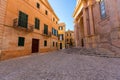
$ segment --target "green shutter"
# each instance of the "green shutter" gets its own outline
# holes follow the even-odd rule
[[[28,24],[28,15],[20,11],[19,12],[19,19],[18,26],[22,27],[27,28]]]
[[[47,41],[45,39],[44,44],[44,46],[47,46]]]
[[[48,34],[48,25],[44,24],[44,34]]]
[[[40,24],[40,20],[36,18],[35,19],[35,29],[39,29]]]
[[[25,38],[23,37],[19,37],[18,40],[18,46],[24,46],[24,44]]]

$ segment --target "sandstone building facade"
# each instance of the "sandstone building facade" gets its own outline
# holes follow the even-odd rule
[[[74,35],[74,31],[69,30],[65,32],[65,44],[66,48],[73,47],[75,46],[75,43],[74,38],[75,40]]]
[[[120,49],[120,8],[119,6],[120,0],[77,0],[77,4],[73,15],[74,19],[75,26],[74,27],[75,35],[75,39],[76,47],[90,47],[96,48],[94,47],[100,48],[104,48],[112,51],[116,53],[116,54],[119,53]]]
[[[65,35],[66,27],[65,23],[59,23],[58,32],[58,49],[65,49]]]
[[[2,59],[6,59],[19,56],[28,55],[32,53],[43,52],[54,50],[57,50],[57,46],[54,44],[58,42],[57,32],[58,30],[58,23],[59,19],[51,7],[48,1],[49,0],[0,0],[0,58]]]

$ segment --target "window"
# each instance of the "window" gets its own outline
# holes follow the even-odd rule
[[[65,35],[61,34],[59,36],[59,40],[64,40],[64,37],[63,36]]]
[[[47,41],[45,39],[44,44],[44,46],[47,46]]]
[[[19,17],[18,26],[22,27],[27,28],[28,24],[28,15],[20,11],[19,12]]]
[[[35,19],[35,29],[39,29],[40,24],[40,20],[36,18]]]
[[[24,46],[25,38],[23,37],[19,37],[18,40],[18,46]]]
[[[55,18],[53,18],[53,23],[55,20]]]
[[[54,41],[53,43],[53,48],[54,46]]]
[[[105,18],[106,17],[106,13],[104,0],[100,0],[100,10],[101,18]]]
[[[45,14],[48,15],[48,11],[46,10],[45,9]]]
[[[36,4],[37,8],[40,8],[40,4],[38,3]]]
[[[44,34],[48,35],[48,25],[44,24]]]
[[[63,30],[63,27],[61,26],[59,26],[59,30]]]
[[[56,29],[52,28],[52,34],[56,36],[58,35],[58,31]]]

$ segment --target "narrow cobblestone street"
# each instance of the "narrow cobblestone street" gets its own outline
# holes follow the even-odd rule
[[[8,60],[0,62],[0,80],[120,80],[120,59],[118,58],[110,58],[103,56],[96,56],[86,55],[86,53],[84,50],[85,55],[83,54],[84,55],[79,54],[79,49],[65,49],[67,50],[63,50],[49,53],[45,54],[34,54],[32,55],[19,58]],[[83,50],[82,48],[81,50]],[[82,54],[82,51],[81,52]]]

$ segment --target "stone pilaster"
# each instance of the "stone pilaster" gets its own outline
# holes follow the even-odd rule
[[[7,0],[0,0],[0,53],[2,48],[2,42],[3,34],[4,28],[3,30],[4,27],[5,15],[6,10]]]
[[[78,25],[76,21],[74,28],[76,30],[74,31],[75,37],[75,42],[77,48],[79,43],[78,41],[79,39],[78,30]]]
[[[92,5],[90,5],[89,8],[89,17],[90,25],[90,29],[91,35],[94,35],[94,27],[93,20],[93,16]]]

